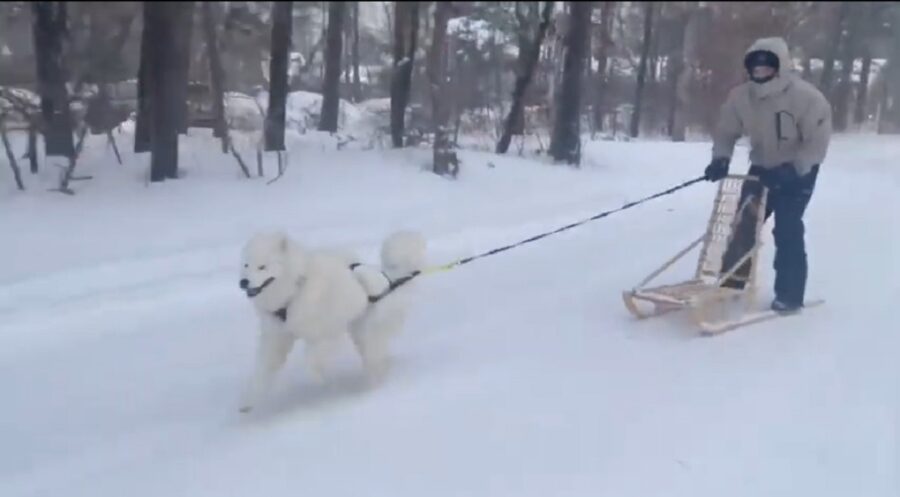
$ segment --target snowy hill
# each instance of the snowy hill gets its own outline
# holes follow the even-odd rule
[[[133,157],[130,140],[123,139],[124,166],[117,165],[100,137],[92,138],[78,173],[94,175],[71,197],[43,191],[55,181],[56,169],[48,165],[23,195],[12,190],[7,163],[0,163],[0,225],[6,242],[0,245],[0,442],[0,495],[5,497],[236,496],[594,496],[841,496],[894,497],[900,493],[900,340],[892,310],[900,295],[898,198],[900,142],[891,137],[843,136],[836,138],[807,214],[811,294],[828,299],[827,304],[798,317],[765,323],[713,338],[701,338],[678,316],[637,323],[625,311],[619,294],[697,236],[706,224],[715,187],[706,183],[516,250],[422,279],[409,324],[395,346],[396,364],[384,386],[364,389],[353,356],[345,353],[335,385],[315,388],[304,373],[300,354],[292,355],[275,391],[257,413],[239,415],[236,400],[253,363],[256,321],[236,282],[238,250],[253,231],[278,227],[313,245],[338,245],[373,258],[384,233],[408,226],[428,235],[431,262],[440,263],[508,243],[662,190],[701,174],[710,150],[707,143],[593,142],[585,146],[586,167],[578,171],[484,153],[462,152],[462,175],[454,183],[427,173],[430,150],[341,150],[312,132],[290,137],[290,166],[281,181],[242,180],[232,158],[218,153],[216,141],[198,135],[181,157],[183,180],[146,186],[146,157]],[[771,222],[766,229],[764,297],[770,296]]]

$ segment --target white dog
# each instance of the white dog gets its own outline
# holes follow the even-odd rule
[[[386,238],[381,246],[381,268],[361,265],[351,255],[334,251],[309,251],[281,233],[260,234],[253,237],[243,249],[240,285],[256,310],[260,321],[260,332],[255,371],[241,402],[241,412],[248,412],[268,390],[297,339],[304,340],[307,364],[316,381],[323,380],[330,357],[343,340],[349,337],[369,374],[382,375],[387,367],[387,341],[402,327],[405,317],[405,294],[412,285],[408,280],[424,268],[426,250],[424,238],[416,232],[397,232]]]

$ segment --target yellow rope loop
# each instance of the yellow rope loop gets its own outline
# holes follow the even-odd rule
[[[452,269],[456,266],[457,262],[453,262],[451,263],[431,267],[422,269],[421,274],[433,274],[448,271]]]

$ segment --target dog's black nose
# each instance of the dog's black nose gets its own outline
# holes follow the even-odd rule
[[[246,279],[241,279],[239,283],[241,289],[242,289],[246,290],[249,285],[249,283],[248,279],[244,278]]]

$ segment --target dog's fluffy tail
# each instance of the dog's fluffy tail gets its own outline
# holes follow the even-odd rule
[[[410,275],[415,272],[423,270],[426,262],[426,241],[420,233],[412,231],[398,231],[387,237],[382,243],[381,260],[382,271],[393,281]]]

